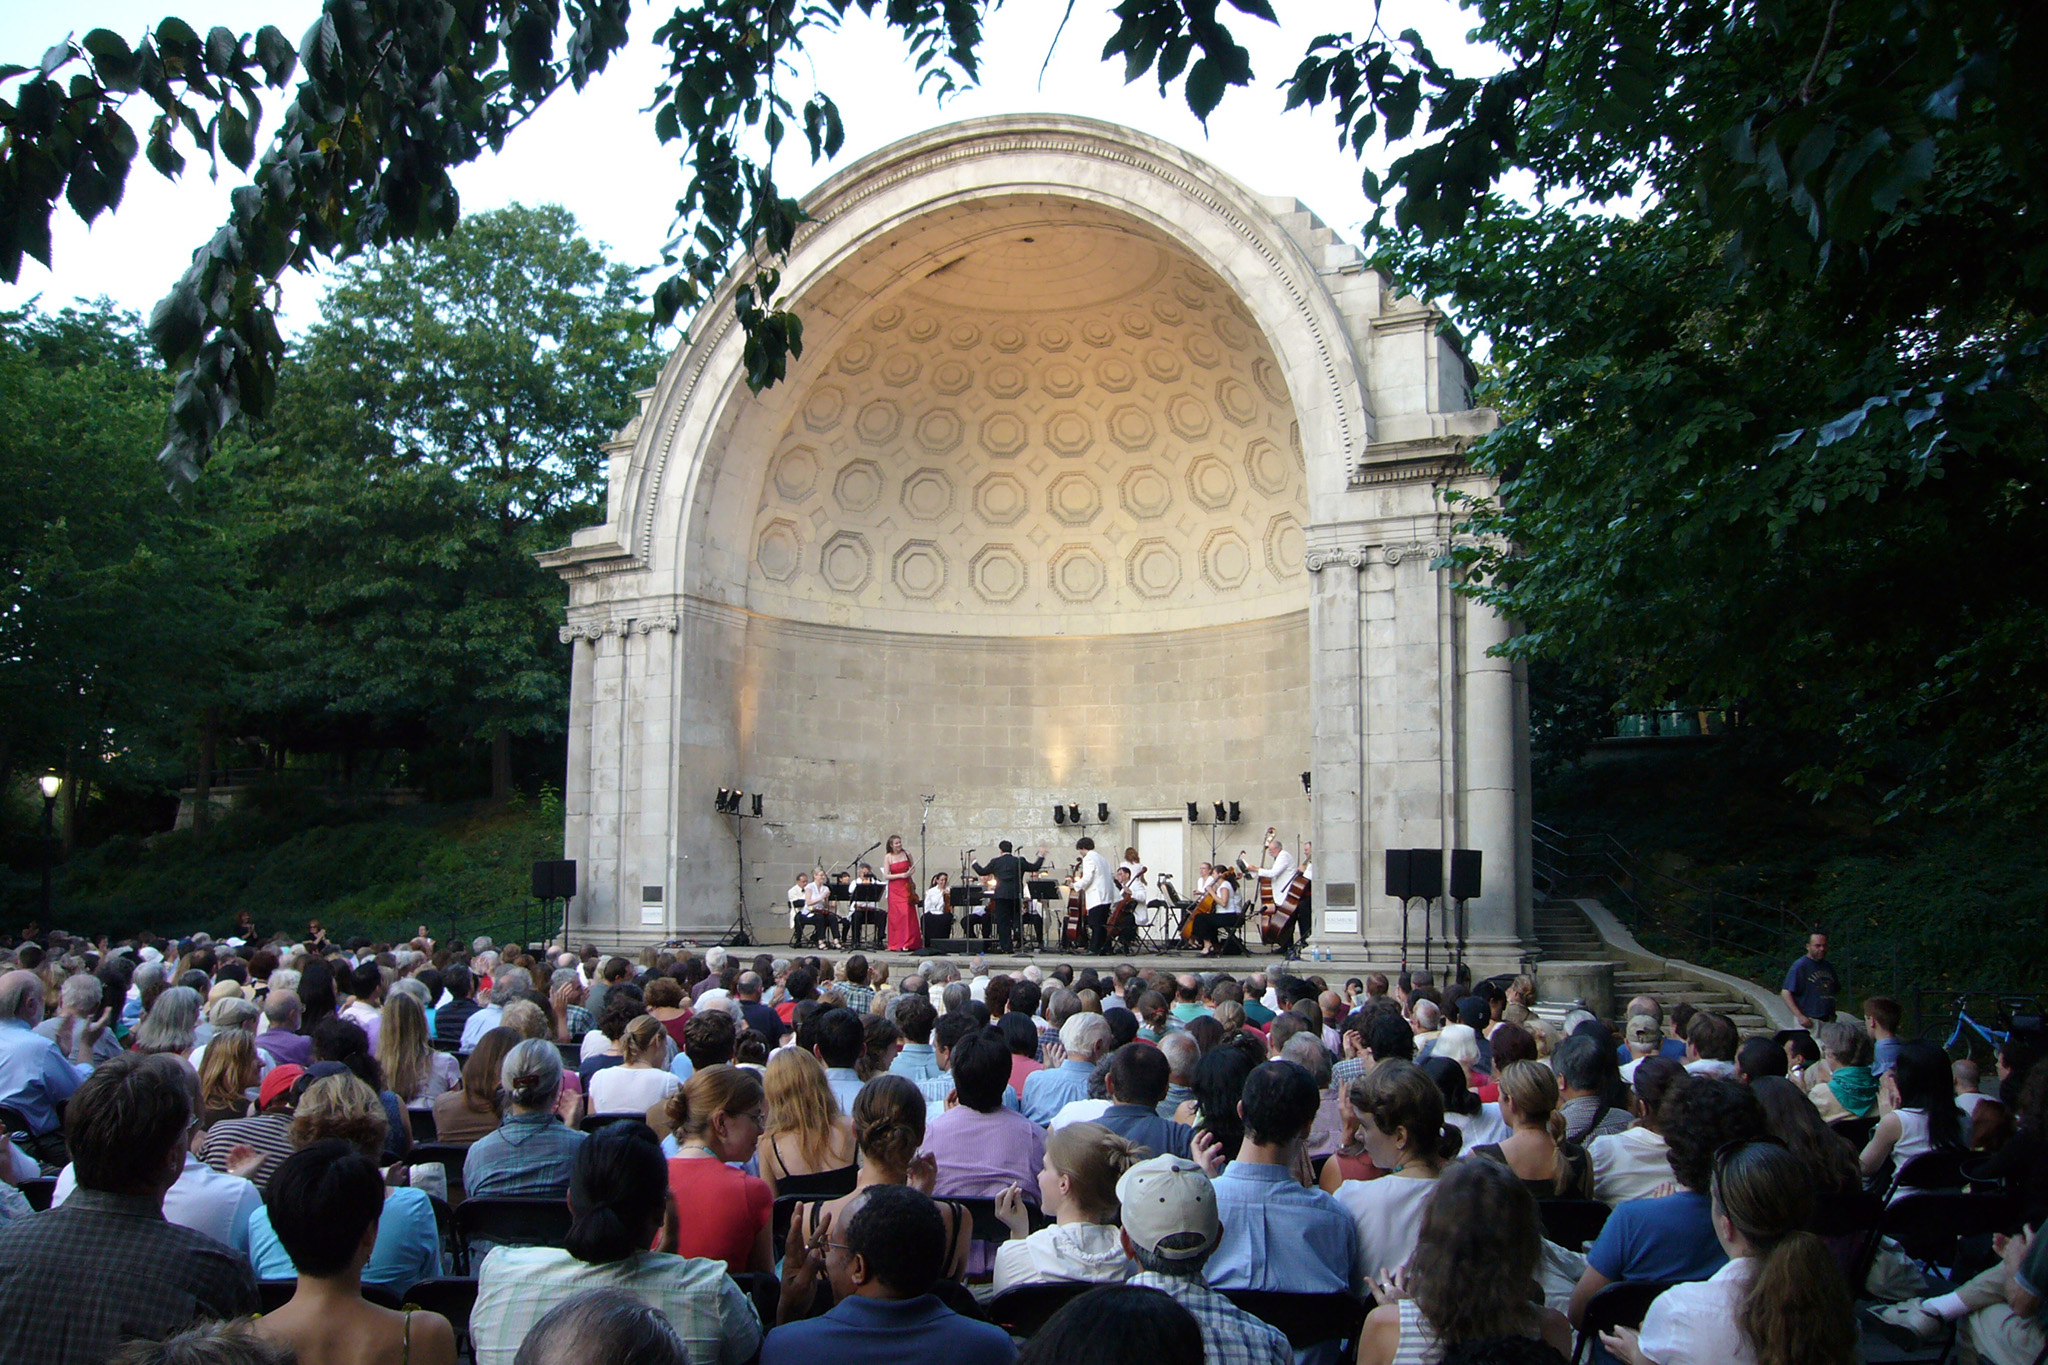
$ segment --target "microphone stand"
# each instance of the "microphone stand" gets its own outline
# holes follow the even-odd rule
[[[925,867],[926,847],[926,829],[929,811],[935,795],[927,794],[922,796],[923,805],[920,817],[920,851],[917,869],[917,876],[929,876]],[[913,877],[911,889],[918,906],[918,914],[922,915],[922,896]]]

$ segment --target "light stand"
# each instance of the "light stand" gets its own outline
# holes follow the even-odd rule
[[[753,946],[756,941],[753,935],[745,897],[744,824],[747,819],[763,818],[763,798],[759,793],[753,795],[751,812],[741,807],[746,794],[738,787],[719,788],[717,808],[732,817],[736,851],[738,906],[735,922],[718,941],[719,946]]]
[[[926,829],[930,807],[935,799],[935,794],[922,795],[922,807],[920,817],[920,851],[917,866],[917,876],[929,880],[930,874],[925,864],[926,848]],[[918,903],[921,914],[922,897],[913,877],[912,892]]]

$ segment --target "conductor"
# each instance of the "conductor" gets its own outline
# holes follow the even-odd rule
[[[990,902],[998,943],[998,951],[1006,954],[1015,951],[1019,928],[1024,873],[1042,871],[1047,851],[1041,846],[1036,861],[1027,863],[1014,854],[1012,842],[1005,840],[999,843],[999,855],[987,864],[973,863],[973,870],[978,875],[995,877],[996,883]]]

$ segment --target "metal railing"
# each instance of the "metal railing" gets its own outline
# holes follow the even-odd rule
[[[1570,834],[1536,821],[1533,825],[1533,870],[1536,886],[1554,897],[1583,896],[1600,899],[1640,938],[1672,949],[1674,955],[1711,963],[1716,959],[1780,966],[1800,951],[1808,926],[1791,910],[1724,890],[1701,886],[1651,866],[1609,834]]]

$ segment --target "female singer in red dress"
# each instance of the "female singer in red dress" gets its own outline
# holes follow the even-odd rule
[[[913,864],[906,852],[900,835],[891,835],[887,842],[883,861],[887,890],[888,950],[899,952],[922,952],[921,928],[913,899]]]

